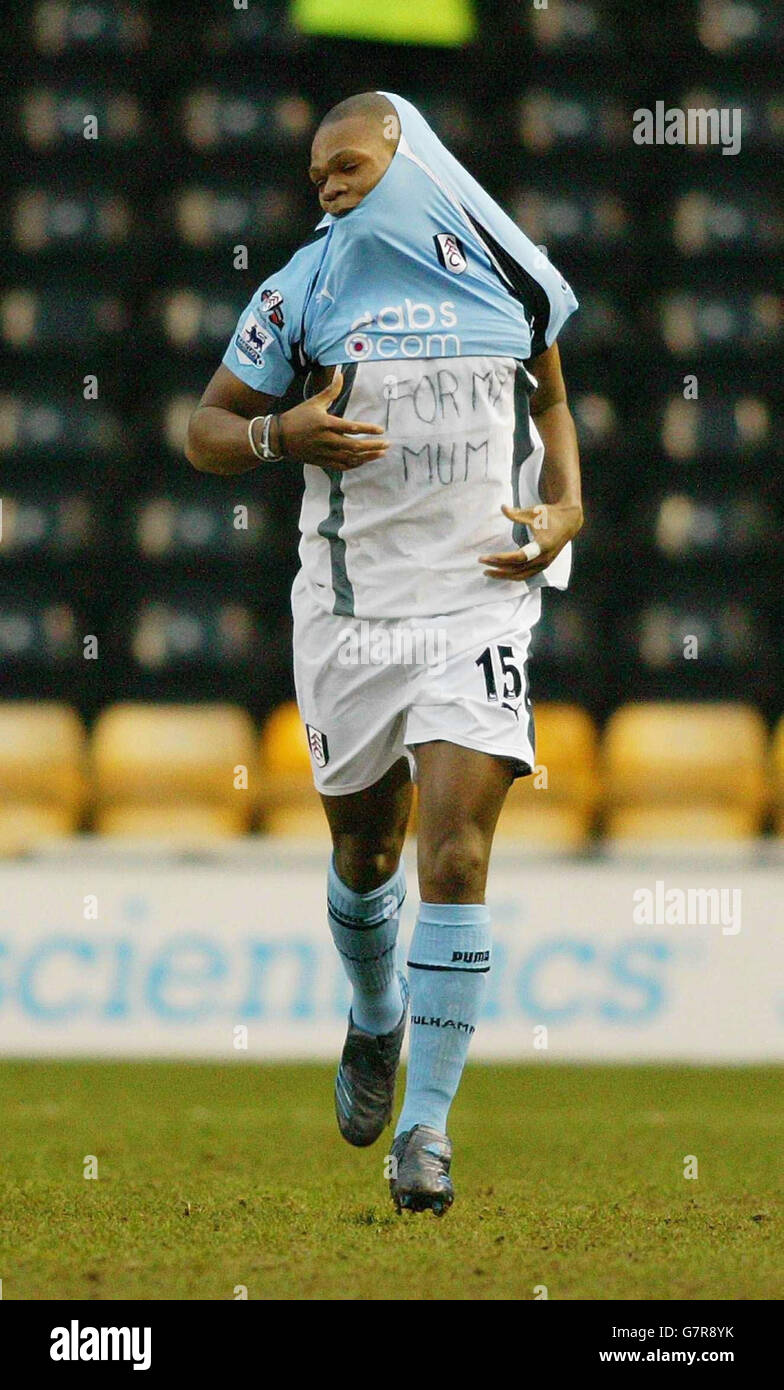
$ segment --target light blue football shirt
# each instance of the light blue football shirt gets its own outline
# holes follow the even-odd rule
[[[283,394],[296,374],[315,364],[495,355],[526,360],[549,348],[578,301],[556,268],[444,147],[414,106],[401,98],[385,92],[399,114],[401,132],[396,151],[384,176],[356,208],[339,217],[325,216],[315,232],[282,269],[263,282],[243,312],[223,359],[225,365],[251,388],[276,396]]]

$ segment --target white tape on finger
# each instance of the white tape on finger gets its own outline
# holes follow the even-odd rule
[[[541,547],[539,543],[532,541],[522,547],[521,552],[527,560],[532,561],[538,558],[541,554]]]

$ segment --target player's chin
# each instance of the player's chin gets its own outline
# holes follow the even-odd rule
[[[329,213],[333,216],[338,218],[355,209],[361,199],[358,199],[348,204],[341,203],[339,207],[331,206],[324,207],[324,211]]]

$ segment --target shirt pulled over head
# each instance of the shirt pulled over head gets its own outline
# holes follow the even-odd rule
[[[578,305],[572,290],[551,262],[450,153],[411,103],[393,94],[383,93],[394,107],[401,127],[397,147],[385,174],[357,206],[339,216],[325,215],[313,235],[282,268],[261,285],[241,316],[223,360],[225,365],[251,388],[273,395],[282,395],[296,375],[315,365],[497,355],[528,361],[553,344],[562,325]]]

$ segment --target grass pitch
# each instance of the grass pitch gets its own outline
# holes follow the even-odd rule
[[[781,1069],[771,1068],[470,1066],[451,1117],[457,1202],[445,1218],[393,1213],[382,1171],[392,1129],[370,1150],[350,1150],[338,1136],[332,1112],[332,1066],[10,1062],[0,1065],[0,1270],[4,1299],[233,1299],[246,1287],[248,1299],[533,1299],[535,1286],[546,1285],[550,1299],[780,1299],[784,1293],[780,1178],[782,1143]],[[697,1158],[698,1179],[684,1178],[686,1156]],[[86,1156],[97,1158],[98,1179],[85,1179]]]

